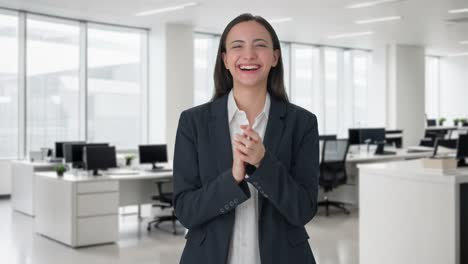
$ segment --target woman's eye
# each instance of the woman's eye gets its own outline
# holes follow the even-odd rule
[[[267,47],[267,45],[263,44],[257,44],[257,47]]]
[[[242,47],[239,45],[237,46],[232,46],[233,50],[234,49]]]

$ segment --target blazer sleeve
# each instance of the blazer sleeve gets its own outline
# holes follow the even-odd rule
[[[195,137],[195,130],[189,113],[183,112],[180,116],[176,137],[173,171],[174,199],[174,206],[176,215],[178,219],[186,228],[191,229],[201,225],[221,215],[228,213],[234,209],[240,204],[250,198],[250,193],[245,182],[238,184],[233,177],[231,168],[227,169],[210,182],[202,184],[201,178],[199,174],[198,155]]]
[[[311,115],[303,137],[296,155],[292,155],[291,168],[290,172],[275,156],[275,155],[267,150],[258,168],[254,170],[247,180],[266,198],[271,202],[280,213],[291,225],[298,226],[303,226],[311,220],[317,211],[318,182],[319,170],[319,150],[317,120],[315,115]]]

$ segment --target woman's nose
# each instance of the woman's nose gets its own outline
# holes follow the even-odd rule
[[[244,50],[243,57],[247,59],[255,59],[257,56],[256,52],[254,48],[255,47],[246,47]]]

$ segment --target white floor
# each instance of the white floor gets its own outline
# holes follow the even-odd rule
[[[173,264],[178,263],[185,241],[183,235],[174,236],[168,232],[156,229],[148,233],[146,229],[146,220],[139,225],[136,216],[126,216],[121,218],[119,243],[78,249],[73,249],[36,234],[33,230],[33,218],[13,211],[10,206],[10,200],[2,199],[0,203],[0,263],[13,264],[86,264],[116,263],[123,264]],[[318,264],[358,264],[358,221],[357,210],[353,211],[351,215],[347,216],[340,212],[334,213],[326,218],[321,207],[317,216],[306,227],[311,238],[309,241]]]

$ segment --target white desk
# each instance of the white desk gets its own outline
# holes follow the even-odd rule
[[[11,166],[12,174],[12,206],[14,210],[18,211],[31,216],[35,214],[34,205],[35,187],[34,189],[35,184],[34,173],[42,171],[53,171],[56,163],[41,162],[19,161],[12,161]]]
[[[168,172],[141,172],[129,175],[81,176],[66,174],[62,177],[58,177],[55,172],[46,172],[36,173],[36,201],[35,232],[70,246],[76,247],[116,242],[118,238],[119,224],[118,206],[137,205],[151,203],[151,197],[158,193],[154,181],[172,177],[172,171]]]
[[[388,163],[358,165],[360,172],[359,178],[360,212],[359,218],[360,258],[360,264],[390,263],[409,264],[419,263],[430,264],[450,264],[467,263],[468,221],[467,217],[468,205],[468,169],[463,168],[449,172],[424,168],[421,160],[413,160]],[[464,235],[460,234],[464,224]],[[465,254],[465,259],[461,258],[461,254]]]

